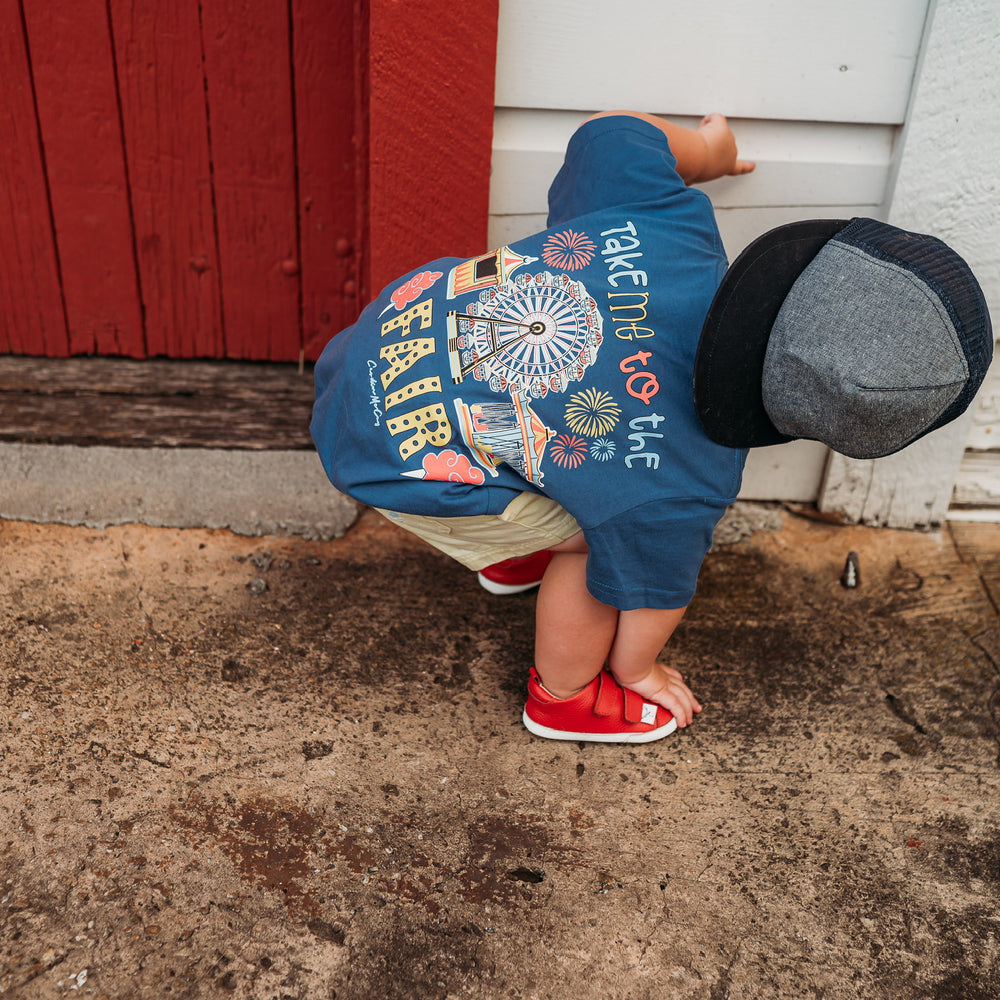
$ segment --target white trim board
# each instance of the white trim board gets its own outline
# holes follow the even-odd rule
[[[993,51],[1000,32],[1000,5],[972,0],[943,0],[936,2],[925,40],[919,75],[900,148],[887,218],[904,229],[935,233],[965,257],[975,273],[994,312],[1000,299],[1000,205],[996,195],[997,161],[1000,156],[1000,66]],[[961,483],[961,468],[968,464],[965,449],[976,414],[972,410],[961,419],[920,440],[897,455],[871,462],[831,461],[819,506],[867,522],[903,527],[943,521],[947,515],[953,486]]]

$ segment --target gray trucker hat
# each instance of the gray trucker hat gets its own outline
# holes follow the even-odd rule
[[[779,227],[754,241],[731,266],[717,291],[703,327],[695,363],[694,394],[698,416],[708,436],[719,443],[740,448],[774,444],[798,438],[815,439],[852,458],[874,458],[889,455],[966,411],[984,378],[992,356],[992,332],[983,292],[963,259],[935,237],[907,232],[876,220],[859,218],[851,220],[812,220]]]

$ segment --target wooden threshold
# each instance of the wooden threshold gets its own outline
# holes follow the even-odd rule
[[[0,442],[141,448],[162,447],[187,447],[247,450],[304,450],[312,448],[309,427],[313,398],[312,367],[268,363],[158,360],[137,361],[96,357],[57,359],[4,356],[0,358]]]

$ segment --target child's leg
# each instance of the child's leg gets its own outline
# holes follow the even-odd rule
[[[586,588],[586,552],[568,551],[555,551],[541,583],[536,605],[535,667],[543,686],[556,698],[567,698],[579,692],[597,676],[606,662],[617,632],[619,611],[596,600]]]

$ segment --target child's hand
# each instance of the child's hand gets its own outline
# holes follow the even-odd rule
[[[682,676],[676,669],[654,662],[646,676],[638,680],[626,680],[616,675],[616,679],[623,686],[635,692],[648,701],[653,702],[669,710],[674,716],[679,727],[684,727],[691,723],[695,714],[701,711],[702,707],[683,680]]]
[[[704,163],[694,181],[699,182],[715,179],[727,175],[741,175],[754,171],[756,163],[738,159],[736,141],[725,117],[717,112],[704,117],[696,130],[706,143],[707,155]]]

